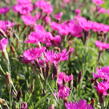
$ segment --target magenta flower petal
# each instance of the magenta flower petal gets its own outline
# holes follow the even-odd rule
[[[4,38],[3,37],[0,41],[0,50],[3,51],[6,49],[8,43],[8,39]]]

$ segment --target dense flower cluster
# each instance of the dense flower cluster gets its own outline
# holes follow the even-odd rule
[[[93,73],[94,79],[100,79],[103,81],[99,82],[97,80],[97,83],[95,87],[97,91],[100,95],[105,95],[105,97],[108,93],[109,87],[109,67],[107,66],[105,67],[103,67],[99,69],[97,69],[97,73],[94,73],[94,75]]]
[[[53,0],[53,6],[51,0],[16,0],[16,3],[12,6],[6,6],[0,8],[0,14],[1,18],[0,23],[0,56],[4,57],[0,61],[3,61],[3,66],[5,62],[8,69],[4,70],[0,62],[0,66],[0,78],[2,75],[2,71],[6,81],[6,91],[4,88],[5,93],[8,88],[10,89],[9,95],[10,93],[10,101],[6,100],[6,106],[8,104],[11,106],[17,102],[22,101],[20,106],[21,109],[25,109],[29,108],[30,104],[35,105],[35,109],[39,107],[40,101],[44,99],[46,100],[49,105],[49,109],[55,109],[55,104],[57,105],[56,108],[58,108],[57,102],[61,101],[62,108],[71,109],[94,109],[94,106],[99,105],[99,102],[102,108],[104,98],[109,94],[109,66],[101,67],[104,63],[100,63],[100,59],[101,53],[105,52],[108,54],[109,45],[108,41],[109,41],[108,35],[109,29],[108,23],[101,23],[102,19],[95,20],[93,17],[93,12],[98,18],[101,13],[109,14],[109,9],[102,8],[102,4],[105,4],[104,0],[92,0],[95,9],[92,9],[92,16],[86,16],[86,12],[82,6],[81,1],[77,0],[61,0],[63,1],[57,0],[55,5],[55,0]],[[15,84],[21,84],[18,86],[14,87],[14,83],[12,83],[11,76],[11,68],[12,66],[12,74],[14,74],[13,65],[11,66],[10,65],[16,62],[19,64],[22,62],[15,74],[18,74],[15,79]],[[37,105],[36,102],[28,104],[22,100],[28,99],[29,96],[30,98],[28,101],[32,99],[38,101]],[[91,72],[96,68],[97,67],[96,73],[93,73],[93,83],[89,82],[90,76],[92,76]],[[18,18],[12,18],[7,19],[9,13],[13,13],[12,15]],[[91,55],[93,54],[91,50],[97,51],[98,47],[98,55]],[[90,66],[90,59],[95,56],[93,61]],[[22,86],[27,88],[27,92],[22,90]],[[72,7],[67,7],[67,5],[71,6],[73,2],[76,6]],[[91,92],[93,84],[96,91]],[[15,103],[11,104],[11,99],[15,99]],[[71,16],[67,16],[67,11],[73,15]],[[32,97],[33,94],[39,95],[36,98]],[[9,47],[6,52],[6,50],[8,43],[9,40]],[[95,95],[98,95],[99,99],[100,100],[96,99]],[[93,48],[89,45],[94,45],[97,46]],[[25,74],[19,74],[25,70]],[[8,59],[12,56],[16,56],[14,58]],[[11,81],[12,85],[13,86],[8,82]],[[80,2],[80,5],[76,4]],[[60,8],[60,10],[54,10]],[[28,80],[25,80],[27,76]],[[54,93],[54,99],[52,96]],[[96,61],[97,57],[99,59]],[[5,73],[7,71],[10,73]],[[90,100],[95,100],[93,102]],[[54,6],[57,5],[57,8]],[[9,2],[8,0],[5,2]],[[53,84],[53,86],[49,85]],[[25,99],[23,98],[25,95]],[[91,95],[91,97],[88,96]]]
[[[29,14],[33,9],[33,6],[30,0],[17,0],[17,3],[13,8],[14,11],[19,13],[25,15]]]
[[[81,100],[77,102],[69,102],[65,103],[65,105],[66,109],[93,109],[93,107],[89,104],[87,104],[86,100]]]
[[[38,0],[35,4],[36,8],[37,8],[41,9],[44,13],[49,14],[51,14],[53,12],[53,8],[51,4],[45,0]]]

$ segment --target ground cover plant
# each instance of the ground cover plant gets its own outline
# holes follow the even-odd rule
[[[15,0],[2,0],[0,3],[0,108],[3,109],[109,109],[109,33],[109,11],[108,7],[109,5],[109,1],[103,0]]]

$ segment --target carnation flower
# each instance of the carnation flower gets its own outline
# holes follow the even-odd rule
[[[106,96],[108,94],[109,86],[109,66],[105,66],[107,67],[103,67],[99,69],[97,67],[97,73],[93,73],[93,76],[96,81],[95,87],[100,96],[102,95]],[[97,79],[101,79],[100,83],[99,81],[98,83]]]
[[[22,15],[21,18],[26,25],[31,25],[29,26],[34,25],[35,25],[36,21],[36,18],[30,15]]]
[[[33,10],[33,6],[32,4],[29,0],[25,0],[21,1],[23,0],[18,0],[18,2],[13,8],[14,11],[24,15],[31,14],[29,13]]]
[[[21,105],[20,109],[28,109],[28,104],[26,102],[22,102]]]
[[[54,15],[55,19],[60,21],[62,17],[63,13],[64,12],[59,12],[61,13],[58,13]]]
[[[2,7],[1,9],[0,7],[0,14],[5,14],[9,12],[10,8],[6,7]]]
[[[44,53],[45,58],[46,62],[55,63],[53,64],[58,64],[59,62],[68,60],[69,56],[69,50],[68,52],[65,48],[64,50],[61,51],[63,52],[54,52],[53,50],[49,50]]]
[[[69,96],[70,92],[70,88],[66,86],[61,86],[60,88],[59,86],[58,92],[58,96],[59,98],[64,99]]]
[[[13,27],[15,24],[15,23],[8,21],[0,20],[0,29],[4,30],[5,31],[9,28]]]
[[[45,49],[44,47],[40,48],[31,48],[27,50],[24,51],[23,55],[24,59],[29,60],[27,61],[32,61],[37,59],[37,58],[41,57],[42,53],[46,50]]]
[[[66,23],[66,22],[60,24],[55,22],[51,22],[51,24],[50,25],[53,30],[58,31],[59,34],[64,36],[69,34],[70,30],[69,32],[69,28],[67,24]]]
[[[77,20],[78,19],[73,19],[69,21],[68,25],[69,31],[72,36],[78,37],[82,37],[82,32],[83,30],[79,24]]]
[[[91,1],[97,5],[100,5],[104,3],[104,1],[102,0],[93,0]]]
[[[76,16],[80,16],[81,12],[81,10],[79,9],[75,9],[75,12]]]
[[[69,102],[65,103],[65,105],[66,109],[93,109],[93,108],[89,103],[88,105],[86,100],[81,100],[77,102]]]
[[[52,44],[58,46],[61,42],[61,36],[60,35],[56,35],[56,36],[52,38]]]
[[[97,41],[95,42],[96,48],[97,46],[100,50],[104,50],[109,49],[109,44],[105,43],[106,42]]]
[[[63,72],[60,72],[57,77],[57,81],[58,85],[62,86],[63,84],[63,82],[71,82],[69,81],[73,80],[73,75],[67,75]]]
[[[93,73],[93,77],[96,79],[101,78],[99,79],[103,79],[109,81],[109,66],[105,66],[107,67],[103,67],[99,69],[97,67],[97,73]]]
[[[51,22],[51,17],[50,16],[46,16],[44,20],[45,20],[46,23],[50,24]]]
[[[102,95],[106,96],[108,93],[107,91],[109,90],[109,82],[101,82],[97,83],[96,89],[99,94]]]
[[[36,8],[37,8],[41,9],[44,13],[49,14],[51,14],[53,10],[53,8],[51,4],[50,3],[50,2],[43,0],[38,0],[35,4]]]
[[[18,4],[26,4],[31,3],[31,0],[16,0]]]
[[[50,32],[42,31],[38,30],[40,31],[32,32],[30,33],[26,41],[24,42],[26,43],[30,43],[37,44],[39,42],[46,44],[48,46],[52,45],[51,44],[52,37],[53,37],[51,33]]]
[[[102,13],[103,14],[107,13],[107,10],[104,8],[99,8],[98,11],[98,13]]]

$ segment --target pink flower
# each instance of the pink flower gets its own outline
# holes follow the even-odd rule
[[[61,13],[58,13],[54,15],[55,19],[59,20],[60,21],[62,17],[63,13],[64,12],[59,12]]]
[[[14,11],[24,15],[31,14],[29,13],[33,10],[33,6],[32,4],[29,0],[25,0],[21,1],[23,0],[18,0],[18,4],[16,4],[13,8]]]
[[[0,29],[4,30],[5,31],[9,28],[13,27],[15,24],[15,23],[8,21],[0,20]]]
[[[54,38],[51,33],[46,31],[43,26],[39,25],[36,25],[34,28],[35,32],[31,32],[28,37],[26,41],[25,42],[25,43],[29,43],[38,44],[36,43],[40,42],[47,45],[48,46],[55,45],[53,46],[58,46],[59,45],[61,41],[61,37],[58,35],[57,34]]]
[[[51,22],[50,25],[53,30],[58,31],[60,27],[59,28],[59,24],[55,22]]]
[[[71,82],[69,81],[73,80],[73,75],[67,75],[63,72],[60,72],[57,77],[57,84],[61,86],[63,85],[63,82]]]
[[[99,94],[100,95],[104,95],[105,96],[109,93],[107,92],[109,89],[109,66],[105,66],[107,67],[103,67],[99,69],[97,69],[97,73],[93,73],[94,78],[96,81],[95,87],[97,91]],[[101,82],[98,82],[97,79],[101,79]]]
[[[4,38],[3,37],[0,41],[0,51],[4,51],[6,48],[8,43],[8,39]]]
[[[101,82],[97,83],[96,89],[98,93],[104,95],[105,96],[109,93],[107,92],[109,89],[109,82]]]
[[[62,99],[64,99],[69,96],[70,92],[70,88],[66,86],[61,86],[58,90],[58,97]]]
[[[59,24],[59,29],[58,30],[59,34],[64,36],[69,34],[70,30],[69,32],[69,28],[67,24],[65,23],[61,23],[63,24]]]
[[[96,41],[95,44],[100,50],[104,50],[109,49],[109,44],[99,41]]]
[[[77,19],[73,19],[69,21],[68,26],[69,30],[71,35],[75,37],[82,37],[82,33],[83,29],[81,27],[78,23]]]
[[[46,51],[44,54],[46,62],[55,63],[56,64],[60,62],[60,53],[56,53],[56,52],[49,50],[51,51]]]
[[[23,55],[24,59],[29,61],[33,61],[40,57],[41,57],[42,53],[46,50],[45,49],[44,47],[40,48],[31,48],[27,50],[24,51]]]
[[[107,9],[107,14],[109,14],[109,9]]]
[[[75,12],[76,16],[80,16],[81,12],[81,10],[80,9],[76,9]]]
[[[40,33],[42,32],[38,31],[40,32],[31,32],[28,37],[26,41],[24,42],[26,43],[30,43],[37,44],[39,41],[40,43],[41,37]]]
[[[26,41],[25,42],[25,43],[29,43],[38,44],[36,43],[40,42],[47,45],[47,46],[51,46],[52,44],[52,42],[51,42],[53,39],[53,37],[51,33],[46,31],[43,26],[39,25],[36,25],[34,28],[35,32],[31,32],[28,37]]]
[[[101,78],[101,79],[109,81],[109,66],[105,66],[107,67],[103,67],[99,69],[97,69],[97,73],[93,73],[93,77],[96,79]]]
[[[46,44],[48,46],[52,45],[51,44],[52,34],[50,32],[42,31],[38,30],[40,31],[32,32],[30,33],[27,40],[26,39],[25,43],[30,43],[37,44],[39,42]]]
[[[97,5],[100,5],[104,3],[104,1],[102,0],[93,0],[91,1]]]
[[[85,30],[86,31],[92,30],[91,29],[92,25],[91,25],[89,21],[88,21],[83,17],[77,16],[79,17],[76,17],[77,20],[81,28]]]
[[[56,36],[52,38],[52,44],[58,46],[61,42],[61,36],[60,35],[56,35]]]
[[[109,26],[104,24],[99,23],[90,21],[90,22],[92,26],[92,30],[95,32],[102,32],[100,31],[104,32],[108,32],[109,30]]]
[[[44,53],[46,62],[55,63],[53,64],[58,64],[59,62],[68,60],[69,56],[69,50],[68,52],[65,48],[64,50],[61,51],[63,52],[55,52],[51,50],[47,51]]]
[[[34,26],[34,30],[37,32],[38,31],[46,32],[45,29],[42,25],[38,24]]]
[[[103,14],[107,13],[107,10],[104,8],[99,8],[98,13],[102,13]]]
[[[5,14],[9,12],[10,8],[6,7],[2,7],[1,9],[0,7],[0,14]]]
[[[67,24],[66,23],[66,22],[60,24],[55,22],[51,22],[50,25],[53,30],[58,31],[59,34],[64,36],[69,34],[70,30],[69,32],[69,28]]]
[[[63,0],[64,3],[70,3],[72,1],[70,0]]]
[[[50,16],[46,16],[44,20],[45,20],[46,23],[50,24],[51,22],[51,17]]]
[[[31,3],[31,0],[16,0],[18,4],[26,4]]]
[[[29,26],[34,25],[35,25],[36,21],[36,18],[30,15],[22,15],[21,18],[26,25],[31,25]]]
[[[35,4],[36,8],[37,8],[41,9],[44,13],[49,14],[51,14],[53,12],[53,8],[51,4],[50,3],[50,2],[43,0],[38,0]]]
[[[81,100],[77,102],[69,102],[65,103],[65,105],[66,109],[93,109],[93,108],[89,103],[88,105],[86,100]]]

